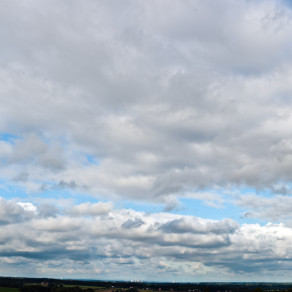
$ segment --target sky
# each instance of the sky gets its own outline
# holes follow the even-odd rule
[[[292,6],[290,1],[278,0],[149,0],[86,0],[82,1],[72,0],[0,0],[0,276],[8,276],[188,282],[221,281],[291,281],[292,257]]]

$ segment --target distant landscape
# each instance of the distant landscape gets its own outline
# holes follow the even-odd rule
[[[81,292],[133,292],[176,291],[199,292],[278,292],[292,292],[292,283],[278,283],[236,282],[226,283],[228,282],[196,283],[185,283],[153,282],[112,281],[84,280],[74,280],[70,279],[66,280],[45,278],[28,278],[0,277],[0,292]]]

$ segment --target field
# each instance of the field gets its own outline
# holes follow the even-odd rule
[[[4,287],[0,287],[0,292],[19,292],[19,289],[17,288]]]
[[[103,287],[94,286],[78,285],[72,285],[66,284],[62,286],[65,287],[75,287],[77,286],[81,288],[82,289],[92,289],[96,290],[101,289],[106,289]],[[2,292],[1,290],[0,292]]]

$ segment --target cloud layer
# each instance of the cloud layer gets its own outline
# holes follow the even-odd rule
[[[292,14],[289,1],[200,1],[143,1],[90,1],[80,2],[52,1],[48,3],[31,0],[23,2],[3,0],[0,4],[0,48],[0,180],[1,194],[0,219],[2,238],[0,262],[12,274],[19,274],[18,265],[26,264],[33,273],[56,275],[65,267],[68,275],[76,276],[94,271],[102,278],[118,277],[120,266],[125,265],[123,277],[131,279],[133,270],[147,270],[146,278],[150,280],[160,271],[158,279],[199,280],[250,279],[249,273],[256,272],[259,280],[270,274],[281,281],[290,267],[290,250],[291,216],[289,212],[292,172],[291,100],[292,90],[291,48]],[[215,219],[211,212],[203,218],[195,217],[185,203],[186,199],[199,206],[209,206],[208,210],[226,208],[226,215]],[[146,213],[135,209],[135,204],[149,206]],[[241,211],[237,216],[231,215],[234,207]],[[189,215],[178,215],[180,209]],[[132,209],[125,207],[130,201]],[[283,272],[281,277],[275,270]]]
[[[217,220],[204,219],[192,216],[186,216],[163,213],[149,214],[132,210],[108,210],[104,212],[104,206],[97,208],[97,204],[84,204],[78,205],[64,213],[60,211],[52,216],[44,216],[39,208],[25,208],[23,205],[1,199],[0,215],[1,229],[1,266],[8,265],[8,271],[14,273],[24,265],[28,267],[26,276],[32,273],[39,276],[46,274],[55,277],[61,274],[66,274],[72,277],[90,277],[123,279],[132,275],[135,266],[135,277],[142,278],[148,277],[156,280],[175,278],[182,280],[194,278],[207,280],[211,276],[215,279],[225,279],[248,280],[249,273],[254,272],[260,273],[264,271],[266,275],[274,277],[275,269],[285,277],[291,268],[290,260],[292,251],[290,244],[292,233],[291,229],[281,224],[269,224],[262,226],[255,224],[247,224],[240,226],[234,221],[230,219]],[[92,210],[103,209],[98,211],[93,214]],[[82,213],[82,217],[76,217],[76,209],[78,216]],[[6,211],[10,211],[9,218]]]

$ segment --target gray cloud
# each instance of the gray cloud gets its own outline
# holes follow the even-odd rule
[[[291,224],[291,211],[290,207],[292,198],[289,196],[280,195],[276,195],[272,197],[267,197],[261,196],[254,194],[245,194],[247,195],[242,195],[238,197],[235,203],[242,207],[243,207],[250,211],[245,212],[243,215],[245,217],[260,218],[273,221],[286,221],[284,222]]]
[[[234,221],[229,219],[225,219],[220,222],[200,222],[200,220],[188,220],[184,218],[180,218],[166,223],[166,224],[162,225],[161,228],[164,232],[177,233],[216,233],[220,234],[225,233],[229,234],[233,232],[235,232],[238,227],[238,226]]]
[[[136,228],[139,227],[145,223],[141,218],[136,218],[134,219],[129,219],[122,224],[122,227],[126,229]]]
[[[59,214],[60,214],[60,210],[55,205],[49,204],[41,204],[38,208],[38,212],[40,216],[41,217],[45,217],[43,218],[50,217],[54,217]]]
[[[54,171],[64,168],[62,156],[62,149],[56,145],[51,146],[51,147],[34,134],[29,134],[31,135],[25,136],[23,140],[16,141],[9,159],[12,163],[31,164],[36,164],[42,167],[51,169]],[[28,176],[28,174],[25,175]]]
[[[53,187],[56,189],[67,189],[65,188],[72,189],[76,189],[78,187],[76,183],[75,182],[75,181],[66,182],[62,180],[59,182]]]

